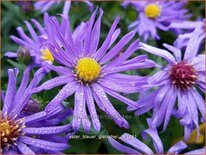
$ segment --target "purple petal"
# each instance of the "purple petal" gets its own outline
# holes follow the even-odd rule
[[[106,69],[108,67],[114,67],[119,66],[122,62],[126,60],[138,49],[139,41],[140,40],[135,40],[137,41],[133,42],[123,54],[110,62],[105,68]]]
[[[12,35],[12,36],[9,37],[16,43],[22,46],[32,47],[34,46],[30,46],[33,44],[27,43],[27,42],[22,40],[22,39],[17,38],[17,37]]]
[[[164,81],[162,80],[167,80],[169,76],[168,71],[166,68],[165,69],[156,73],[152,76],[148,78],[148,83],[153,85],[154,84],[159,84],[157,83]]]
[[[130,154],[141,154],[141,153],[133,149],[128,147],[121,144],[112,138],[110,137],[109,136],[108,140],[114,148],[122,152],[124,152]]]
[[[89,53],[90,49],[91,40],[92,38],[91,39],[92,33],[92,29],[94,22],[97,12],[97,9],[96,9],[91,16],[88,22],[88,27],[86,32],[85,43],[85,50],[83,51],[82,52],[83,55],[87,55]],[[101,15],[100,16],[101,18]]]
[[[168,123],[171,116],[173,106],[174,106],[177,94],[176,91],[175,92],[171,86],[168,90],[168,91],[165,92],[161,95],[164,95],[164,97],[162,101],[162,105],[161,103],[159,110],[158,109],[154,116],[153,121],[153,126],[156,127],[160,125],[164,120],[164,123],[163,132],[166,128]],[[157,96],[161,94],[158,94],[155,99],[157,99]],[[172,95],[172,99],[171,97]]]
[[[19,141],[24,142],[24,143],[29,145],[36,146],[36,147],[44,149],[57,151],[57,150],[61,151],[59,150],[64,150],[68,148],[68,145],[63,143],[59,143],[51,142],[39,139],[32,138],[25,136],[23,136],[19,138]]]
[[[55,61],[56,61],[63,65],[67,66],[72,67],[72,61],[75,61],[73,60],[72,59],[70,55],[69,58],[67,53],[66,55],[66,51],[63,56],[60,52],[63,52],[60,50],[62,50],[56,42],[55,43],[55,40],[53,44],[56,46],[54,47],[53,45],[49,44],[47,45],[49,50],[50,50]]]
[[[83,96],[84,100],[83,101],[85,102],[82,102],[82,109],[83,107],[82,116],[82,124],[85,131],[85,132],[89,132],[91,125],[91,123],[89,119],[88,118],[86,108],[86,98],[84,97],[86,97],[85,93],[85,89],[83,86],[83,94],[84,92]]]
[[[115,31],[117,24],[119,23],[120,17],[118,16],[113,23],[107,36],[102,45],[98,50],[95,55],[94,57],[98,62],[102,57],[103,56],[104,56],[108,49],[111,41],[112,39],[112,37]]]
[[[152,54],[162,57],[168,61],[169,63],[174,64],[176,61],[173,56],[174,55],[171,55],[168,51],[154,47],[143,43],[141,43],[140,48]]]
[[[165,47],[174,53],[175,56],[177,61],[179,62],[183,59],[182,58],[181,50],[175,47],[168,44],[163,44],[164,48]]]
[[[17,146],[19,150],[22,154],[34,154],[36,153],[32,151],[28,146],[23,143],[18,141],[17,144]]]
[[[34,2],[34,6],[36,10],[41,10],[41,12],[44,12],[49,9],[52,5],[56,3],[55,1],[39,1],[35,3]]]
[[[23,74],[23,79],[22,77],[21,83],[17,91],[14,99],[14,105],[15,103],[15,102],[19,102],[19,101],[22,96],[22,93],[23,95],[27,87],[29,80],[30,75],[29,77],[30,70],[35,66],[28,66],[25,70]]]
[[[74,77],[70,75],[63,75],[56,77],[47,81],[38,87],[34,88],[32,91],[33,93],[37,93],[43,90],[49,90],[56,87],[67,83],[72,82],[74,81]]]
[[[186,95],[188,100],[187,101],[185,104],[186,104],[189,115],[194,123],[197,129],[197,130],[199,130],[199,126],[198,121],[199,121],[198,116],[198,111],[195,99],[194,99],[193,95],[192,95],[188,92]],[[198,131],[198,135],[199,135],[199,131]]]
[[[85,97],[84,86],[80,85],[76,92],[75,91],[75,96],[74,113],[72,122],[72,126],[74,130],[74,131],[78,131],[81,124],[81,121],[85,131],[88,132],[90,130],[90,126],[91,124],[87,116],[85,102]]]
[[[148,134],[152,139],[154,147],[155,147],[156,153],[161,154],[163,154],[164,153],[162,141],[161,140],[156,129],[152,128],[148,129],[143,131],[145,132],[142,133],[142,137],[145,139],[147,139],[147,135],[145,134]]]
[[[9,58],[17,58],[17,53],[11,52],[6,52],[4,55]]]
[[[14,105],[15,106],[13,106],[11,111],[11,115],[18,115],[28,102],[28,101],[31,97],[32,95],[31,90],[39,84],[39,83],[42,79],[46,73],[46,72],[43,68],[39,68],[41,69],[38,69],[35,73],[33,78],[25,91],[25,92],[19,100],[18,103],[16,100]]]
[[[156,96],[158,92],[159,91],[155,91],[153,92],[148,95],[144,97],[139,99],[136,103],[136,108],[134,108],[128,107],[128,110],[136,110],[136,109],[138,110],[134,113],[137,115],[140,115],[148,111],[153,108],[153,107],[155,103],[154,103],[154,99]],[[151,100],[152,98],[153,100]]]
[[[4,154],[19,154],[20,152],[16,149],[18,148],[14,147],[13,148],[6,150],[5,149],[1,152]]]
[[[184,113],[185,115],[186,109],[185,100],[186,99],[184,94],[183,96],[183,93],[179,92],[178,92],[178,110],[174,112],[175,117],[179,118],[183,117]]]
[[[29,116],[26,116],[25,119],[25,123],[30,123],[36,121],[34,122],[41,120],[39,119],[46,118],[44,117],[48,114],[44,111],[40,111],[42,112],[35,113]]]
[[[44,65],[44,69],[45,67],[46,69],[55,71],[57,73],[65,75],[66,74],[67,75],[71,75],[69,76],[74,75],[70,69],[66,67],[60,66],[55,66],[47,63]]]
[[[110,81],[105,79],[100,79],[102,80],[98,81],[98,85],[99,84],[103,87],[105,87],[112,90],[120,92],[129,93],[134,93],[138,91],[140,87],[136,86],[126,85],[125,83],[125,85],[117,83],[111,82]]]
[[[32,22],[38,30],[39,31],[41,35],[45,35],[46,33],[44,29],[40,23],[35,19],[32,18],[31,20]]]
[[[190,93],[193,97],[196,102],[198,108],[201,113],[201,114],[204,119],[205,115],[205,102],[202,97],[196,90],[192,89]]]
[[[71,1],[65,1],[63,11],[63,15],[67,18],[70,8],[71,4]]]
[[[94,6],[93,6],[92,2],[90,2],[86,0],[87,1],[82,1],[87,4],[90,11],[92,11]]]
[[[115,42],[119,35],[121,31],[119,28],[117,29],[116,29],[112,36],[109,47],[107,48],[111,47],[111,45]]]
[[[126,120],[117,112],[109,100],[105,92],[101,86],[97,84],[93,84],[92,86],[94,90],[94,92],[97,96],[102,105],[100,108],[104,108],[102,110],[106,112],[109,116],[113,118],[116,123],[121,127],[123,127],[128,128],[128,124]],[[97,103],[99,101],[95,99]]]
[[[107,69],[109,70],[104,71],[106,74],[117,73],[117,72],[121,72],[129,70],[139,69],[148,68],[155,67],[156,65],[156,63],[150,60],[147,60],[147,61],[140,63],[137,62],[137,63],[130,64],[126,65],[118,66],[111,68]]]
[[[178,154],[183,150],[188,147],[187,146],[183,141],[181,141],[177,143],[170,148],[167,153],[170,154]]]
[[[27,28],[29,31],[34,41],[38,43],[39,41],[38,37],[36,33],[29,22],[25,21]]]
[[[165,131],[170,119],[172,112],[176,102],[177,94],[176,90],[174,90],[173,86],[170,91],[169,89],[170,92],[171,90],[172,99],[170,95],[171,100],[170,98],[169,102],[165,116],[164,122],[163,131]],[[164,99],[163,102],[165,101],[166,102]],[[165,98],[167,97],[166,95]],[[169,100],[169,97],[168,98]]]
[[[136,57],[129,60],[127,60],[123,62],[122,61],[122,65],[126,65],[138,62],[143,62],[147,60],[147,55],[138,55],[140,56],[136,56]]]
[[[88,55],[94,54],[96,51],[98,47],[100,37],[101,21],[103,13],[103,11],[104,10],[100,9],[100,14],[98,19],[97,20],[91,33],[90,47]]]
[[[35,42],[26,35],[21,27],[18,27],[17,30],[20,37],[29,44],[33,46],[32,47],[35,46]],[[28,46],[30,47],[32,46]]]
[[[146,154],[153,154],[153,151],[146,145],[142,142],[137,139],[131,135],[129,134],[125,133],[118,139],[120,139],[124,142],[132,146],[138,150]]]
[[[190,154],[188,155],[195,154],[205,154],[206,150],[205,147],[200,149],[195,150],[185,153],[186,154]]]
[[[176,22],[178,21],[173,21],[170,25],[169,27],[171,28],[182,29],[194,29],[202,22],[198,21],[187,21],[179,22],[181,21]]]
[[[54,112],[56,108],[60,108],[61,110],[61,102],[68,97],[74,93],[78,88],[78,84],[75,82],[69,82],[71,83],[67,83],[60,91],[50,102],[45,109],[48,112],[54,113]]]
[[[105,64],[106,62],[110,60],[119,53],[126,44],[134,37],[135,34],[132,30],[131,32],[125,35],[112,49],[101,59],[99,63],[101,64]]]
[[[93,97],[91,91],[91,90],[88,86],[87,88],[86,86],[85,91],[87,102],[88,109],[90,114],[91,118],[94,128],[98,131],[100,131],[101,127],[101,126],[96,110]]]
[[[59,27],[58,23],[55,18],[49,21],[51,25],[52,26],[50,31],[52,34],[49,33],[49,34],[52,40],[53,35],[57,36],[57,37],[64,47],[65,49],[65,51],[63,50],[62,49],[58,43],[56,42],[59,42],[55,39],[57,38],[53,38],[52,43],[55,43],[55,47],[52,51],[51,50],[52,54],[56,54],[62,58],[63,60],[64,56],[66,61],[66,58],[70,60],[67,61],[72,62],[74,62],[75,54],[75,49],[74,44],[71,44],[74,42],[71,35],[71,32],[67,32],[68,34],[67,41],[64,37],[63,34],[61,34],[59,30],[60,29],[60,25]],[[66,20],[67,21],[64,21],[68,23],[67,26],[69,26],[69,21],[67,19],[63,18],[62,20]],[[56,52],[55,48],[57,48],[57,51],[59,52]],[[66,29],[69,30],[69,29],[70,28]]]
[[[3,110],[2,108],[2,113],[4,117],[8,114],[9,110],[9,107],[10,109],[12,103],[15,96],[16,90],[16,78],[18,74],[18,69],[9,69],[8,72],[8,76],[9,76],[7,89],[4,101]]]
[[[121,101],[129,106],[133,107],[137,106],[136,102],[129,99],[117,93],[116,92],[106,88],[104,88],[105,92],[111,96]]]
[[[67,125],[55,127],[36,127],[38,128],[32,127],[25,127],[27,128],[23,129],[23,133],[24,132],[28,134],[40,135],[55,134],[62,133],[66,131],[70,131],[68,130],[72,127],[71,126],[70,124]]]
[[[184,57],[184,60],[187,60],[192,58],[196,56],[198,52],[199,46],[200,48],[200,43],[202,42],[205,37],[205,33],[204,32],[201,24],[197,26],[190,38],[187,45]]]

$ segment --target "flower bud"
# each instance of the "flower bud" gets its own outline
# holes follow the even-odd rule
[[[25,46],[22,47],[21,45],[17,51],[17,53],[18,61],[22,63],[27,64],[31,63],[31,59],[30,52],[29,48]]]

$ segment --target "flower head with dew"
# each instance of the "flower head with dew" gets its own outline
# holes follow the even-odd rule
[[[116,140],[111,137],[108,138],[108,140],[113,147],[122,152],[130,154],[165,154],[163,153],[170,154],[177,154],[179,153],[187,147],[187,145],[182,141],[180,141],[171,147],[169,149],[167,152],[165,151],[164,150],[163,144],[158,134],[158,133],[157,129],[152,127],[151,124],[151,120],[147,118],[147,122],[149,127],[150,128],[143,131],[142,134],[143,139],[147,139],[148,138],[147,136],[149,135],[151,137],[155,151],[154,151],[145,144],[133,136],[127,133],[125,133],[119,137],[120,140],[126,144],[127,145],[124,145],[120,143]]]
[[[11,39],[20,46],[20,47],[15,54],[15,52],[6,52],[5,55],[6,56],[10,58],[17,58],[21,60],[26,60],[23,62],[33,63],[37,65],[42,65],[46,63],[53,63],[54,61],[54,59],[51,53],[46,44],[47,44],[47,41],[51,38],[49,38],[44,26],[45,26],[49,25],[48,20],[49,17],[47,13],[45,13],[44,16],[44,25],[43,27],[39,22],[34,19],[31,19],[32,23],[32,24],[26,21],[25,20],[26,26],[31,36],[31,39],[28,34],[27,36],[22,28],[23,27],[18,27],[17,30],[19,37],[13,36],[12,34]],[[81,23],[81,25],[77,27],[73,34],[72,34],[74,38],[76,36],[84,23]],[[62,34],[66,35],[67,34],[63,31],[65,30],[63,26],[62,27],[61,25],[59,30],[63,33]],[[37,30],[37,32],[34,30],[33,25]]]
[[[148,82],[151,87],[157,89],[152,92],[148,91],[147,95],[141,97],[137,102],[137,108],[136,115],[140,115],[152,109],[153,109],[152,125],[155,127],[158,127],[163,124],[163,130],[165,130],[172,114],[176,117],[180,119],[180,124],[184,126],[184,136],[187,140],[195,126],[196,127],[199,135],[199,122],[198,111],[200,111],[201,121],[204,122],[205,120],[205,103],[200,93],[205,91],[205,54],[198,54],[201,43],[205,39],[205,34],[203,30],[201,23],[194,31],[191,36],[189,40],[183,57],[183,51],[175,47],[171,46],[167,44],[163,44],[166,48],[172,52],[172,55],[169,51],[161,49],[142,43],[140,43],[140,48],[147,52],[162,57],[169,63],[163,67],[159,72],[148,78]],[[129,107],[128,110],[135,110]]]
[[[34,8],[37,10],[41,10],[43,12],[47,11],[50,8],[54,5],[60,3],[62,0],[51,0],[47,1],[39,1],[34,3]],[[64,0],[62,1],[66,1],[64,3],[63,13],[62,14],[66,17],[67,17],[71,6],[72,1],[70,0]],[[90,11],[94,10],[93,9],[93,5],[90,1],[89,3],[89,0],[84,0],[83,2],[87,4]]]
[[[58,116],[56,115],[51,116],[48,118],[45,111],[34,111],[24,108],[27,107],[31,107],[31,97],[32,95],[31,90],[40,82],[44,75],[46,71],[42,68],[36,71],[33,78],[29,84],[29,73],[33,66],[28,66],[25,70],[20,85],[18,89],[16,89],[18,70],[16,69],[8,69],[9,79],[6,94],[2,93],[1,97],[2,97],[3,106],[1,111],[0,124],[1,132],[0,130],[1,138],[1,153],[6,154],[41,154],[45,153],[54,154],[58,154],[69,147],[67,143],[69,138],[61,136],[63,135],[71,130],[72,130],[71,124],[56,126],[65,119],[65,117],[72,114],[72,110],[61,110]]]
[[[180,48],[178,49],[182,49],[186,47],[191,36],[194,32],[193,32],[198,25],[202,25],[202,27],[205,27],[205,19],[203,20],[192,21],[176,22],[175,24],[175,22],[170,25],[171,28],[173,28],[187,30],[185,33],[181,34],[179,34],[177,39],[175,40],[174,45],[174,46]]]
[[[64,86],[48,105],[45,110],[53,113],[55,112],[54,107],[58,107],[63,100],[74,94],[74,114],[72,124],[74,130],[79,130],[81,123],[85,131],[89,131],[91,125],[90,120],[87,115],[87,107],[94,127],[99,132],[101,125],[96,111],[95,102],[99,108],[105,112],[121,127],[128,128],[128,123],[115,109],[108,97],[109,96],[113,97],[133,107],[135,102],[125,97],[118,92],[126,93],[126,94],[139,92],[146,83],[147,78],[133,75],[129,75],[122,73],[125,71],[143,68],[149,68],[157,65],[152,61],[147,59],[147,55],[142,55],[129,59],[128,59],[138,48],[139,40],[134,41],[120,56],[120,53],[128,42],[132,39],[135,33],[131,32],[122,37],[120,41],[115,44],[110,48],[117,38],[121,30],[116,28],[120,18],[118,16],[113,23],[105,39],[100,47],[98,48],[101,31],[101,20],[103,12],[100,8],[100,14],[97,20],[95,21],[97,9],[92,15],[79,34],[74,38],[71,36],[70,23],[69,19],[65,18],[63,22],[67,33],[65,38],[59,30],[59,26],[58,21],[54,18],[50,18],[50,23],[47,29],[50,36],[54,36],[48,46],[54,57],[55,61],[59,62],[62,66],[59,67],[47,64],[48,68],[60,74],[58,77],[49,80],[33,90],[34,92],[38,92],[50,89],[63,84]],[[57,40],[61,40],[62,47],[58,44]]]
[[[139,12],[138,18],[136,21],[129,25],[129,29],[134,29],[137,33],[139,35],[143,37],[146,42],[150,37],[154,39],[160,39],[160,38],[157,32],[158,30],[159,29],[164,31],[168,31],[169,29],[169,25],[173,22],[179,22],[184,21],[191,16],[190,14],[186,14],[188,9],[184,9],[183,6],[185,5],[185,1],[178,1],[180,2],[174,1],[169,1],[161,0],[139,1],[126,0],[123,2],[123,6],[126,6],[130,4]]]

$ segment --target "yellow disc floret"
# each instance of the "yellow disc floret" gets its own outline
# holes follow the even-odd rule
[[[154,4],[150,4],[146,6],[144,10],[146,16],[150,18],[155,18],[159,16],[160,16],[161,10],[158,5]]]
[[[48,61],[53,62],[54,60],[54,59],[51,53],[48,48],[44,48],[46,49],[42,49],[41,52],[42,54],[41,59],[45,61]]]
[[[77,62],[76,71],[77,75],[80,80],[82,80],[82,81],[87,83],[92,81],[98,78],[98,77],[100,73],[101,68],[99,64],[93,59],[91,58],[86,57],[81,59]]]
[[[1,146],[3,149],[7,149],[14,144],[15,145],[17,140],[23,133],[22,134],[22,129],[25,128],[24,121],[23,119],[15,120],[10,119],[6,116],[5,118],[0,118],[0,132]]]

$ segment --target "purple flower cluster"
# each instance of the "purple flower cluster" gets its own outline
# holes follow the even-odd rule
[[[178,142],[165,152],[163,148],[163,144],[158,134],[158,128],[163,125],[163,132],[166,130],[171,117],[175,117],[184,128],[184,136],[185,140],[189,139],[192,131],[196,128],[199,136],[199,122],[205,122],[205,102],[201,94],[205,92],[205,54],[201,54],[201,46],[205,38],[204,20],[188,21],[192,14],[187,14],[188,10],[183,8],[185,1],[153,1],[123,1],[123,7],[132,4],[138,12],[138,19],[128,27],[134,29],[119,39],[121,29],[117,27],[121,17],[116,17],[103,41],[101,36],[102,18],[104,13],[101,8],[94,11],[88,21],[82,22],[72,31],[68,13],[72,1],[65,1],[63,15],[59,15],[61,22],[54,16],[44,13],[43,26],[36,19],[31,19],[31,23],[25,22],[27,28],[30,34],[26,35],[22,27],[17,27],[18,37],[12,35],[11,39],[20,46],[17,52],[6,52],[5,57],[26,59],[28,65],[24,71],[20,84],[17,90],[17,81],[18,69],[9,69],[7,91],[1,95],[3,106],[0,120],[1,136],[1,152],[5,154],[41,154],[45,153],[52,154],[60,154],[69,148],[68,143],[70,136],[76,133],[82,127],[85,132],[89,132],[92,126],[97,131],[101,131],[101,123],[97,111],[97,107],[104,112],[120,127],[129,128],[128,122],[115,107],[110,97],[120,101],[128,106],[127,111],[135,111],[135,115],[142,115],[152,110],[152,118],[147,118],[148,128],[141,133],[144,139],[147,133],[152,139],[155,151],[139,140],[128,133],[123,134],[119,139],[127,145],[123,145],[110,136],[109,141],[113,147],[122,152],[133,154],[151,154],[158,153],[177,154],[183,151],[187,146],[183,141]],[[145,42],[149,38],[160,39],[156,29],[166,31],[173,30],[178,35],[174,45],[162,44],[167,49],[161,49],[147,44],[135,38],[136,34],[143,37]],[[63,86],[59,91],[42,110],[33,95],[44,91],[48,91],[59,86]],[[131,70],[147,69],[150,68],[159,70],[152,76],[144,76],[129,74]],[[34,4],[35,8],[45,11],[55,4],[62,1],[39,1]],[[62,103],[70,97],[74,97],[74,106],[72,111]],[[166,65],[158,64],[147,55],[162,57],[167,63]],[[42,79],[51,72],[57,73],[55,77],[41,83]],[[140,94],[138,100],[131,100],[127,94]],[[38,68],[30,82],[30,71],[37,67]],[[204,153],[205,148],[187,153]],[[67,124],[65,122],[69,116],[73,116],[71,122]],[[92,10],[93,4],[88,1],[84,1]],[[133,56],[140,51],[148,54]]]

